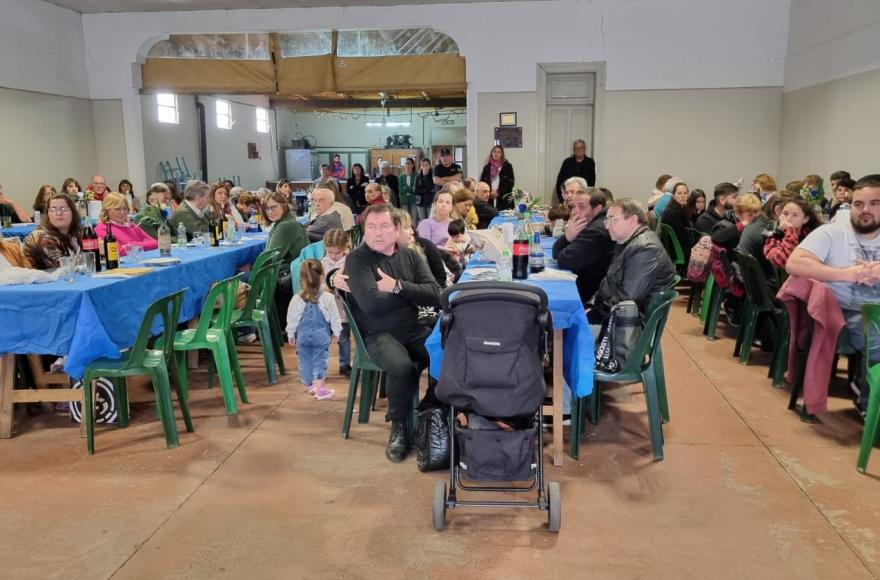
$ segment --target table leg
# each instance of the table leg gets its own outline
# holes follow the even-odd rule
[[[562,424],[563,418],[564,393],[563,384],[563,331],[560,329],[554,330],[553,341],[553,409],[552,413],[553,419],[553,466],[561,466],[563,463],[563,428]]]
[[[12,425],[13,403],[14,375],[14,353],[4,353],[0,355],[0,438],[7,439],[11,437]]]

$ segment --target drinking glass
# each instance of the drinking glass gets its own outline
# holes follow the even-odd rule
[[[74,274],[76,267],[76,256],[62,256],[59,260],[59,265],[60,279],[71,284],[74,280]]]
[[[201,248],[205,246],[205,232],[199,231],[195,231],[193,234],[193,240],[195,247]]]
[[[94,274],[96,270],[95,263],[95,254],[91,252],[83,252],[76,256],[76,272],[85,276],[90,276]]]
[[[12,216],[6,215],[2,217],[2,227],[5,228],[10,228],[12,225]]]
[[[141,245],[137,244],[127,244],[125,245],[128,262],[134,265],[140,264],[142,260],[142,253],[143,249]]]

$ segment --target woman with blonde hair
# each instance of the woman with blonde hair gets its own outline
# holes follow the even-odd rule
[[[419,236],[415,231],[411,216],[405,210],[393,209],[400,220],[400,233],[398,237],[398,246],[410,248],[424,258],[440,288],[445,288],[451,279],[452,274],[445,265],[444,252],[429,240]]]
[[[461,219],[467,225],[468,229],[475,229],[479,220],[473,207],[475,194],[466,188],[459,188],[453,195],[453,210],[451,215],[452,220]]]
[[[144,251],[158,249],[158,241],[154,239],[141,227],[127,220],[130,209],[126,197],[118,192],[107,193],[102,201],[102,207],[99,219],[99,223],[95,229],[96,234],[103,240],[110,230],[117,240],[120,256],[126,256],[125,245],[130,244],[136,244],[142,247]]]

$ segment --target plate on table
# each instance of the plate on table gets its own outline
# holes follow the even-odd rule
[[[143,259],[140,263],[146,266],[166,266],[178,264],[182,261],[178,258],[172,257],[158,257],[154,258]]]

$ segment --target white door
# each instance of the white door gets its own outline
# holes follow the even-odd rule
[[[561,163],[572,154],[572,145],[575,140],[582,139],[586,142],[587,155],[592,157],[593,143],[593,105],[548,105],[547,110],[546,158],[546,175],[545,192],[553,192]]]

